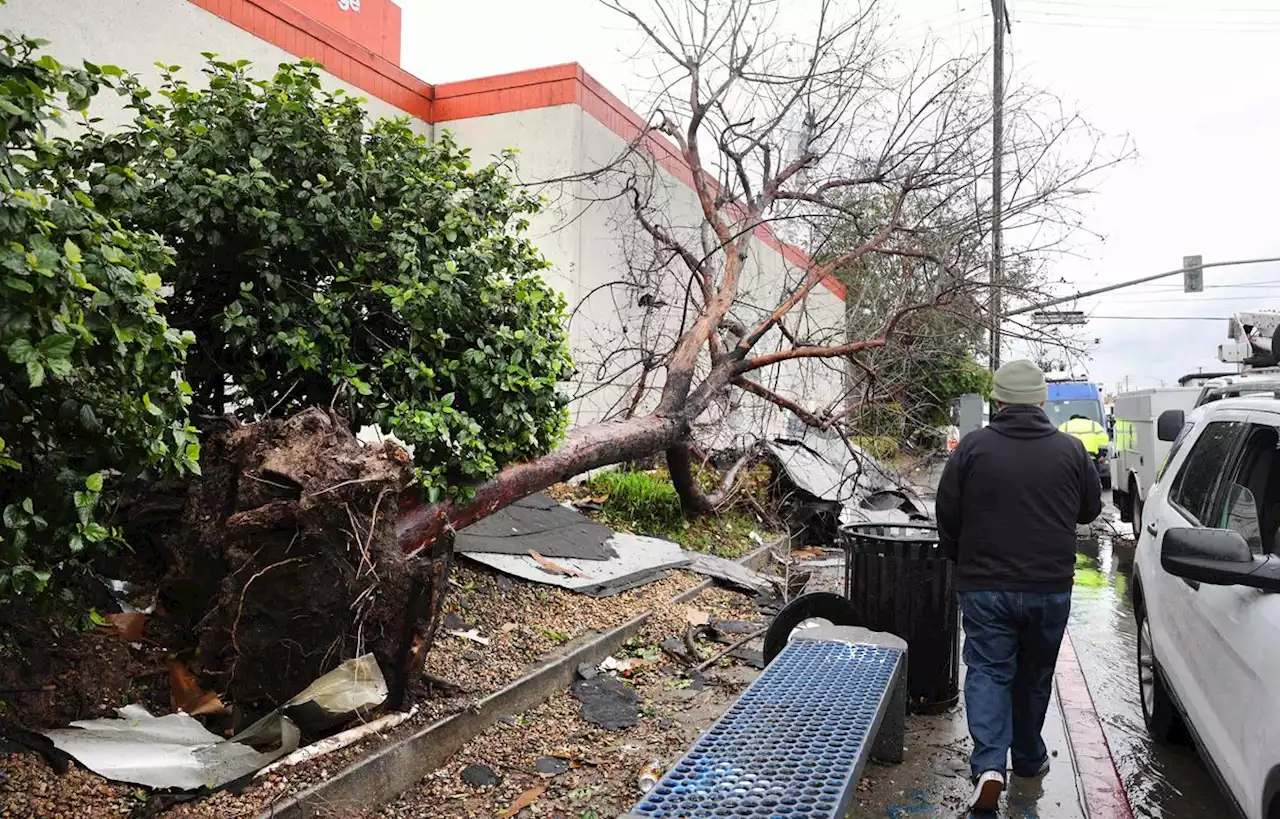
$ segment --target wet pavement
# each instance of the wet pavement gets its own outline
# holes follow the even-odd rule
[[[970,744],[962,706],[937,716],[909,715],[906,739],[907,757],[900,766],[874,765],[867,769],[864,783],[849,817],[881,817],[888,819],[952,819],[971,816],[967,808],[973,791],[968,779],[968,757]],[[1060,702],[1056,692],[1050,705],[1043,735],[1051,757],[1050,771],[1043,778],[1034,780],[1011,777],[998,815],[1007,819],[1085,819]]]
[[[1133,561],[1132,541],[1099,537],[1096,550],[1087,548],[1078,557],[1072,616],[1069,627],[1076,651],[1135,817],[1155,819],[1184,819],[1188,817],[1229,817],[1233,813],[1192,746],[1155,746],[1149,739],[1143,723],[1136,672],[1136,629],[1128,590]],[[1122,526],[1114,516],[1114,509],[1106,513],[1117,526]]]

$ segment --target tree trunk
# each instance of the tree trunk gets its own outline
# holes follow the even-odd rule
[[[470,501],[446,501],[423,506],[414,498],[406,498],[402,503],[402,511],[397,527],[397,536],[403,550],[413,553],[432,546],[443,532],[461,529],[518,499],[589,470],[661,452],[683,437],[688,428],[684,417],[653,414],[618,422],[586,426],[573,431],[559,449],[536,460],[510,466],[477,489]]]
[[[682,510],[686,518],[692,520],[704,514],[708,514],[714,510],[714,506],[702,491],[694,474],[689,444],[682,440],[667,449],[665,454],[673,485],[679,497]]]

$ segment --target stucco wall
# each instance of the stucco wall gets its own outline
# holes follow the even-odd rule
[[[571,308],[578,298],[579,233],[574,223],[576,200],[570,195],[573,185],[545,184],[549,180],[571,176],[577,169],[576,151],[581,123],[581,109],[574,105],[558,106],[436,123],[437,134],[451,133],[459,145],[469,148],[474,166],[479,166],[493,161],[508,149],[516,149],[514,179],[546,198],[544,210],[530,221],[529,235],[552,265],[544,278],[563,293]]]
[[[281,62],[296,62],[299,58],[185,0],[11,0],[0,8],[0,28],[50,41],[47,51],[64,64],[79,65],[84,59],[99,64],[112,64],[137,74],[148,88],[160,85],[160,70],[154,63],[182,66],[184,75],[193,86],[203,86],[204,51],[228,60],[250,59],[258,75],[269,76]],[[406,113],[326,73],[325,85],[367,99],[366,108],[375,117],[404,117]],[[96,98],[93,110],[108,126],[125,124],[131,118],[113,93],[105,93]],[[414,128],[430,135],[430,124],[414,119]]]

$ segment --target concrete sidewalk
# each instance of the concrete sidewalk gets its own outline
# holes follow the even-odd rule
[[[1055,674],[1054,692],[1043,734],[1051,755],[1051,771],[1040,781],[1011,778],[999,815],[1008,819],[1132,819],[1132,814],[1068,633],[1063,644]],[[942,714],[908,716],[905,763],[898,766],[870,765],[865,774],[864,789],[849,816],[870,819],[922,819],[967,817],[972,788],[967,777],[970,745],[962,695],[960,705]],[[827,558],[814,568],[807,590],[843,593],[843,560]]]
[[[913,716],[908,718],[906,761],[900,766],[874,765],[867,768],[863,790],[850,816],[882,819],[935,818],[955,819],[969,815],[967,808],[973,790],[968,779],[968,757],[970,745],[963,705],[937,716]],[[1043,734],[1051,755],[1051,771],[1041,780],[1010,779],[999,815],[1008,819],[1111,819],[1086,813],[1078,783],[1080,779],[1072,750],[1061,700],[1055,690]]]

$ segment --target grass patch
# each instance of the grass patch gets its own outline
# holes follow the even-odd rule
[[[594,493],[608,495],[604,505],[606,513],[621,520],[630,521],[634,526],[652,529],[666,528],[678,525],[684,520],[678,495],[670,480],[655,473],[635,471],[609,471],[591,477],[587,482],[588,488]]]
[[[756,541],[749,535],[759,530],[759,525],[753,517],[732,509],[690,521],[684,518],[677,493],[665,471],[652,472],[630,471],[610,471],[593,476],[585,484],[592,495],[606,496],[597,519],[614,529],[671,540],[688,549],[731,559],[740,557],[756,548]]]

